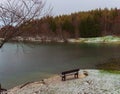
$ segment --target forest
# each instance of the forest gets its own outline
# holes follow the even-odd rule
[[[38,37],[44,40],[48,39],[51,40],[57,40],[61,39],[66,40],[69,38],[74,38],[76,39],[81,37],[82,38],[99,37],[109,35],[114,35],[119,36],[120,34],[120,10],[116,8],[112,9],[108,9],[106,8],[104,9],[99,9],[88,11],[84,11],[73,13],[69,15],[65,15],[53,16],[49,16],[49,15],[40,19],[36,19],[29,22],[26,22],[22,24],[18,27],[17,28],[25,32],[20,35],[21,36],[25,38],[28,37],[32,37],[36,38]],[[2,28],[1,27],[1,31],[4,31],[4,29],[9,28],[9,30],[16,27],[11,26],[7,26]]]

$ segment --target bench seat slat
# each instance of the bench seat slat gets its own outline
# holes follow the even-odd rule
[[[70,73],[61,75],[59,76],[64,76],[65,75],[66,76],[73,75],[79,72],[72,72],[74,73]]]
[[[60,74],[66,74],[79,71],[79,69],[75,69],[73,70],[65,71]]]

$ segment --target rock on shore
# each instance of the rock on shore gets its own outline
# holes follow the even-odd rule
[[[101,73],[99,70],[80,70],[79,74],[79,78],[77,79],[71,79],[74,77],[68,77],[68,80],[66,81],[61,81],[61,80],[60,76],[55,76],[51,78],[47,79],[45,79],[42,81],[37,82],[29,83],[15,87],[15,88],[9,90],[8,93],[9,94],[120,94],[120,74]],[[88,76],[85,76],[83,73],[83,71],[87,71],[88,72]]]

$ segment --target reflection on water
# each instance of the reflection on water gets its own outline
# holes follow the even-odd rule
[[[116,57],[120,56],[120,46],[118,45],[114,45],[108,44],[110,45],[100,44],[34,44],[33,48],[28,46],[32,46],[31,44],[27,44],[23,46],[20,46],[19,49],[17,48],[16,44],[7,44],[1,49],[0,54],[0,83],[2,83],[3,87],[10,88],[12,87],[26,82],[39,80],[50,77],[51,76],[55,74],[59,74],[62,71],[70,69],[79,68],[84,69],[82,68],[89,69],[97,68],[94,66],[99,63],[112,57]]]

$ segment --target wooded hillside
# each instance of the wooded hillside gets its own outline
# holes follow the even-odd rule
[[[71,15],[60,15],[55,17],[49,16],[47,16],[43,18],[35,20],[29,21],[31,22],[24,23],[18,28],[23,31],[25,32],[20,36],[25,37],[40,37],[43,39],[62,39],[66,40],[68,38],[76,38],[76,39],[80,37],[96,37],[108,35],[120,35],[120,10],[118,9],[117,8],[108,10],[107,8],[103,9],[98,9],[85,12],[72,13]]]

